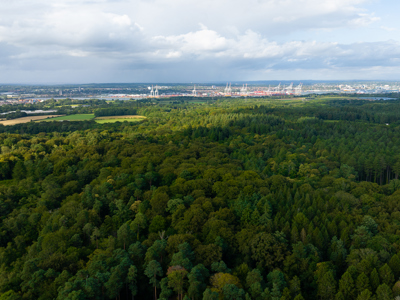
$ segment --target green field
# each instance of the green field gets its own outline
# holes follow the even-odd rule
[[[64,120],[69,121],[78,121],[91,120],[95,118],[94,114],[75,114],[73,115],[69,115],[41,120],[39,121],[60,121]],[[110,116],[112,117],[107,117],[103,119],[95,119],[96,122],[101,124],[108,123],[122,122],[126,121],[131,122],[138,122],[144,119],[146,117],[141,117],[133,118],[126,116],[114,117]]]
[[[102,124],[107,123],[124,122],[124,121],[131,122],[138,122],[143,120],[145,118],[134,118],[136,119],[130,118],[116,118],[114,119],[96,119],[95,121],[98,123]]]
[[[73,115],[69,115],[58,117],[53,118],[44,120],[45,121],[56,121],[63,120],[74,121],[78,121],[89,120],[94,118],[94,114],[75,114]]]

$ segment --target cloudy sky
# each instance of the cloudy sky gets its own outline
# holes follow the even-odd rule
[[[0,83],[81,83],[104,82],[205,82],[233,80],[292,80],[319,79],[326,80],[371,79],[400,80],[400,0],[187,0],[0,0]]]

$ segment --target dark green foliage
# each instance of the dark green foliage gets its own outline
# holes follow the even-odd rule
[[[356,284],[356,289],[358,294],[360,294],[365,290],[371,290],[368,277],[366,276],[364,272],[357,277]]]
[[[227,300],[240,300],[244,299],[245,293],[243,289],[239,288],[235,285],[231,284],[227,284],[223,287],[223,291],[224,299]]]
[[[137,293],[137,283],[138,271],[137,269],[133,264],[129,269],[127,278],[129,286],[132,296],[135,296]]]
[[[321,299],[332,299],[336,294],[336,284],[337,284],[332,271],[327,271],[322,277],[322,278],[318,280],[318,294]]]
[[[212,271],[216,273],[220,273],[218,272],[225,273],[229,273],[232,271],[226,266],[225,262],[221,261],[220,262],[216,262],[212,263],[211,268]]]
[[[157,298],[157,288],[159,284],[159,279],[156,277],[162,276],[163,274],[161,265],[157,262],[157,261],[153,260],[149,262],[145,270],[144,274],[149,278],[149,282],[154,288],[154,296],[156,300]]]
[[[391,290],[386,284],[383,284],[379,286],[376,291],[377,299],[382,300],[389,300],[393,299],[392,291]]]
[[[366,289],[366,290],[363,291],[358,295],[357,300],[366,300],[375,299],[375,297],[373,297],[371,291]]]
[[[265,283],[263,277],[261,273],[258,269],[254,269],[247,274],[246,280],[246,284],[249,290],[250,296],[251,294],[252,299],[262,299],[264,296]]]
[[[201,299],[206,300],[215,300],[219,299],[219,294],[217,292],[211,291],[208,287],[203,294],[203,298]]]
[[[162,216],[158,215],[154,217],[150,224],[149,229],[150,232],[157,233],[165,229],[166,225],[165,219]]]
[[[243,102],[232,99],[210,105],[164,104],[133,106],[131,102],[108,104],[94,101],[81,112],[122,114],[121,110],[148,116],[143,123],[98,124],[93,121],[34,123],[0,128],[1,155],[0,160],[0,299],[154,299],[155,295],[160,299],[252,299],[391,299],[399,294],[400,261],[397,253],[400,245],[400,158],[399,154],[400,102],[326,101],[293,102],[259,99]]]
[[[389,286],[393,286],[393,285],[395,281],[393,273],[389,266],[386,264],[380,268],[379,271],[380,278],[380,282]]]
[[[209,276],[209,272],[207,268],[205,268],[202,264],[198,264],[200,265],[195,266],[187,276],[189,281],[188,294],[191,299],[202,299],[201,295],[203,295],[204,291],[205,291],[207,286],[206,281]]]
[[[352,299],[355,297],[356,293],[354,282],[354,281],[350,273],[349,272],[345,272],[339,282],[339,292],[343,295],[344,299]]]
[[[399,278],[400,274],[400,260],[397,254],[393,255],[388,264],[394,275],[394,278],[397,279]]]
[[[339,269],[343,269],[345,267],[345,263],[347,255],[347,251],[345,246],[342,240],[336,238],[338,237],[335,236],[332,238],[331,245],[330,260],[334,262]]]
[[[173,291],[170,288],[168,284],[168,279],[169,278],[165,277],[161,280],[160,285],[161,291],[159,297],[160,300],[167,300],[173,295]]]
[[[380,284],[380,281],[378,273],[376,269],[372,269],[374,270],[372,271],[370,277],[370,281],[371,287],[373,291],[377,289]]]
[[[173,266],[180,266],[184,268],[188,271],[192,270],[192,262],[194,259],[194,254],[189,244],[190,243],[184,242],[186,243],[181,244],[178,246],[179,252],[173,254],[170,264]]]

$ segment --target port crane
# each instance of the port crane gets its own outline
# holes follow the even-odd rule
[[[291,83],[288,87],[284,88],[284,91],[288,94],[290,94],[292,92],[293,88],[293,83]]]
[[[230,82],[228,86],[228,82],[225,89],[225,95],[227,96],[232,94],[231,84]]]
[[[277,87],[273,88],[274,91],[279,92],[280,90],[281,83],[279,83],[279,85]]]
[[[243,95],[247,96],[247,83],[245,86],[243,83],[243,86],[240,91],[241,95]]]
[[[296,95],[300,95],[302,91],[302,87],[303,85],[301,82],[299,85],[294,88],[295,92]]]

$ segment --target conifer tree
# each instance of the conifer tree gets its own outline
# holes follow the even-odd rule
[[[398,255],[396,254],[394,255],[393,255],[388,264],[392,271],[396,280],[400,277],[400,259]]]
[[[388,265],[389,264],[386,264],[379,269],[379,273],[381,281],[381,283],[391,286],[394,284],[394,276],[392,271]]]
[[[367,290],[365,290],[358,295],[356,300],[370,300],[374,299],[373,295],[371,291],[366,289]]]
[[[368,289],[369,291],[371,288],[370,286],[368,277],[366,276],[364,272],[363,272],[357,277],[356,282],[356,287],[358,294],[361,294],[364,290]]]
[[[290,294],[290,290],[286,287],[285,287],[282,293],[282,295],[280,299],[281,300],[291,300],[292,298]]]
[[[355,294],[354,282],[352,277],[349,272],[345,272],[339,282],[339,293],[340,291],[343,295],[345,299],[349,299],[349,300],[354,298]]]
[[[271,292],[272,300],[280,300],[281,296],[282,295],[280,290],[279,288],[279,284],[278,284],[274,282],[273,285],[272,291]]]
[[[346,298],[340,290],[335,296],[335,298],[333,299],[338,300],[346,300]]]
[[[393,299],[393,295],[391,289],[385,284],[383,284],[379,286],[376,291],[377,299],[382,300],[391,300]]]
[[[400,296],[400,281],[397,281],[392,288],[394,298],[395,297],[396,297]]]
[[[373,290],[376,290],[380,284],[379,274],[378,273],[375,267],[371,273],[370,278],[370,283]]]
[[[153,260],[149,262],[145,270],[145,274],[149,279],[150,284],[152,284],[154,288],[154,299],[157,300],[157,287],[159,283],[158,277],[163,275],[161,265],[155,260]]]
[[[128,272],[128,276],[127,281],[128,279],[129,284],[128,284],[131,291],[132,297],[133,300],[134,298],[134,297],[137,293],[137,282],[138,272],[136,266],[132,265],[131,267],[130,265]]]
[[[323,276],[321,280],[319,281],[318,286],[318,294],[323,300],[328,299],[333,299],[336,293],[336,281],[334,278],[332,271],[327,271]]]

